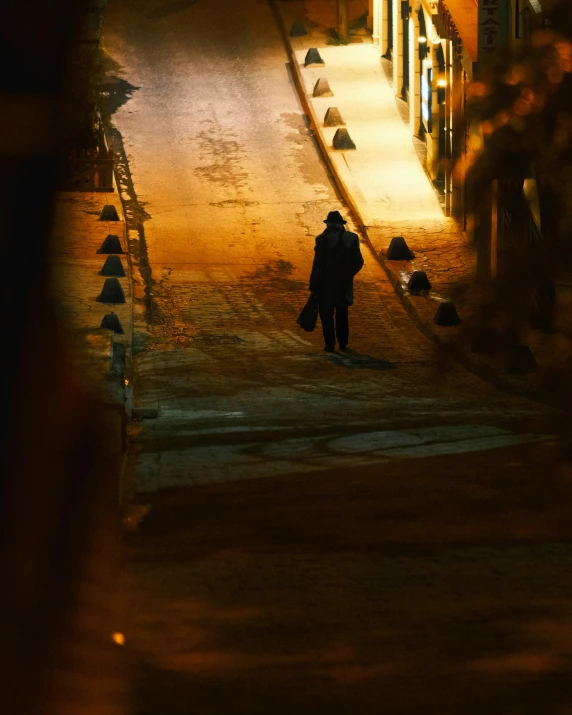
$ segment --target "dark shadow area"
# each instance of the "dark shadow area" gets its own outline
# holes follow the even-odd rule
[[[569,520],[569,487],[561,480],[558,461],[542,444],[521,446],[521,461],[515,464],[511,448],[410,460],[385,461],[373,455],[374,462],[363,466],[325,468],[314,471],[219,484],[201,484],[185,489],[171,489],[143,496],[153,509],[142,525],[140,537],[132,545],[132,559],[200,559],[220,549],[234,548],[255,553],[340,553],[363,550],[377,553],[422,552],[450,546],[570,539],[571,532]],[[304,461],[306,455],[293,453],[287,458]],[[544,473],[542,485],[538,483],[538,473]],[[500,467],[491,471],[491,459]]]
[[[339,365],[348,369],[386,370],[391,369],[396,369],[398,365],[390,361],[359,352],[349,348],[346,350],[328,354],[325,356],[331,362]]]
[[[179,0],[179,1],[168,3],[152,11],[150,11],[145,15],[150,19],[160,19],[178,13],[182,12],[190,8],[200,0]]]
[[[102,113],[111,116],[122,106],[128,102],[134,92],[140,88],[133,85],[124,79],[115,77],[111,78],[107,77],[99,86],[100,96],[100,104]]]
[[[141,584],[154,605],[152,620],[143,608],[144,629],[139,631],[131,655],[137,687],[136,714],[183,715],[191,702],[204,715],[288,713],[374,713],[381,710],[392,715],[518,713],[561,715],[572,703],[569,635],[556,636],[569,620],[569,604],[557,595],[571,572],[572,557],[568,545],[549,541],[569,538],[568,518],[560,506],[568,500],[541,448],[523,447],[521,467],[506,465],[507,452],[495,450],[495,462],[505,467],[491,475],[491,453],[424,460],[409,470],[404,462],[220,485],[201,485],[189,490],[170,490],[151,497],[151,511],[142,523],[141,534],[130,542],[129,581],[135,593]],[[151,664],[142,651],[157,653],[151,643],[170,641],[170,655]],[[541,467],[547,477],[542,488],[536,482]]]
[[[189,703],[193,703],[203,715],[218,715],[222,712],[237,715],[277,715],[329,713],[339,715],[385,712],[394,715],[458,715],[464,713],[471,715],[519,713],[529,715],[559,715],[568,711],[572,703],[572,690],[569,673],[549,669],[530,678],[493,668],[480,672],[472,672],[467,663],[450,660],[448,669],[429,662],[413,663],[409,673],[384,672],[375,659],[357,656],[358,665],[341,657],[331,666],[313,652],[294,654],[289,661],[295,664],[282,669],[278,666],[248,665],[250,659],[238,648],[234,656],[245,661],[238,677],[214,677],[198,668],[195,676],[157,668],[146,664],[138,664],[140,678],[135,711],[138,715],[187,715]],[[457,622],[453,618],[442,635],[444,642]],[[376,645],[381,649],[389,644],[380,642]],[[253,659],[257,664],[264,656],[260,655]],[[200,650],[194,656],[199,660]],[[407,641],[402,648],[407,651]],[[335,653],[329,656],[335,661]]]
[[[307,288],[307,281],[303,281],[295,280],[290,277],[294,269],[293,263],[280,259],[271,264],[258,268],[249,275],[242,279],[242,282],[248,283],[252,282],[253,287],[258,289],[257,292],[264,297],[264,302],[267,303],[269,296],[272,296],[271,290],[276,289],[297,292],[301,292]],[[268,281],[263,290],[260,290],[260,283],[257,284],[253,282],[262,280]]]

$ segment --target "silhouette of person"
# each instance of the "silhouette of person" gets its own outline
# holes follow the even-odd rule
[[[346,222],[338,211],[330,211],[324,222],[327,226],[323,233],[316,237],[315,252],[309,286],[310,291],[317,298],[326,352],[335,352],[336,336],[341,351],[347,349],[349,333],[348,307],[353,304],[353,278],[362,269],[364,261],[360,249],[358,235],[345,230]]]

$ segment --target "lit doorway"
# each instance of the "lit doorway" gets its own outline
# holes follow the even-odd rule
[[[401,18],[403,27],[403,31],[402,35],[403,39],[402,66],[402,72],[403,82],[401,90],[401,96],[404,101],[409,102],[409,0],[402,0],[401,5]]]

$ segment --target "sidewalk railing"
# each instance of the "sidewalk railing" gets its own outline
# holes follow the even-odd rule
[[[84,149],[77,149],[68,156],[68,168],[67,177],[64,183],[65,189],[69,191],[110,192],[114,191],[113,180],[113,174],[114,158],[113,151],[101,148],[88,150]]]

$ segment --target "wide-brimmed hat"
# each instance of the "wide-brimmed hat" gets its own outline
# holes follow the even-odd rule
[[[330,211],[327,217],[324,221],[324,223],[338,223],[345,224],[347,223],[342,217],[339,211]]]

